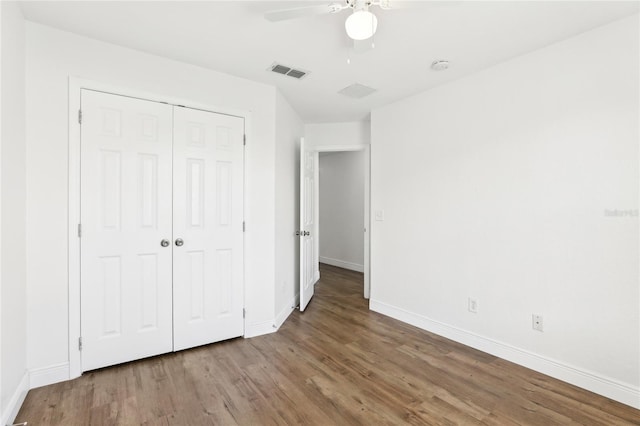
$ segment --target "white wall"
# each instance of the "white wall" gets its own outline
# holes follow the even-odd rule
[[[372,112],[372,215],[384,210],[384,221],[373,221],[371,308],[587,388],[640,408],[640,351],[638,215],[639,165],[638,16],[634,16],[539,50],[467,77]],[[532,331],[532,313],[544,315],[544,332]],[[606,210],[631,210],[633,216],[607,217]],[[478,314],[467,312],[468,296],[478,299]]]
[[[299,293],[299,237],[294,235],[299,226],[299,141],[304,133],[304,126],[302,121],[281,93],[278,91],[276,95],[276,144],[275,185],[275,240],[276,244],[275,255],[275,304],[276,324],[278,328],[297,304]]]
[[[27,244],[29,336],[28,365],[34,373],[50,382],[61,375],[68,361],[67,238],[67,206],[68,132],[67,127],[68,77],[73,76],[210,105],[250,111],[252,126],[249,130],[246,154],[247,171],[245,217],[247,224],[245,239],[245,284],[247,319],[247,336],[271,331],[274,319],[274,300],[275,128],[275,88],[235,77],[86,38],[32,23],[27,23]]]
[[[338,152],[320,153],[319,168],[319,250],[320,262],[361,272],[364,270],[364,151],[353,151],[351,152]]]
[[[12,423],[22,401],[26,395],[28,380],[26,365],[27,335],[26,299],[25,220],[26,211],[25,196],[26,191],[25,180],[25,24],[20,10],[15,2],[0,2],[1,14],[1,114],[0,119],[2,123],[0,136],[1,202],[1,222],[0,230],[2,251],[0,256],[1,310],[0,369],[2,373],[0,383],[0,424]]]
[[[342,145],[346,146],[363,145],[368,145],[370,142],[370,122],[345,122],[343,123],[328,123],[306,124],[304,129],[305,135],[305,144],[309,147],[321,147],[333,145]]]

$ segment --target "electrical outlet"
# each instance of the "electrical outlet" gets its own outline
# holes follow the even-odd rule
[[[478,300],[470,297],[468,299],[468,308],[469,312],[473,313],[477,313],[478,311]]]
[[[539,314],[533,314],[532,317],[532,327],[533,329],[538,331],[543,332],[543,316]]]

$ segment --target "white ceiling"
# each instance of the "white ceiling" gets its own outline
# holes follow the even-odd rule
[[[308,17],[295,20],[273,23],[262,18],[265,11],[332,2],[327,1],[168,1],[120,1],[22,2],[21,6],[26,19],[101,40],[277,86],[306,122],[340,122],[366,119],[372,109],[455,79],[593,28],[639,12],[639,2],[581,1],[411,2],[411,8],[385,11],[372,7],[379,20],[374,49],[362,54],[354,54],[343,27],[348,11],[339,14]],[[300,81],[266,71],[274,61],[312,72]],[[350,99],[336,92],[355,82],[376,88],[377,92],[363,99]],[[451,61],[451,69],[441,72],[431,71],[429,66],[437,58]]]

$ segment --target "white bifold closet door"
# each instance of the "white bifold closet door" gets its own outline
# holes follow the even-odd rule
[[[174,247],[174,351],[239,336],[244,333],[243,310],[243,169],[243,119],[236,117],[185,108],[175,107],[174,115],[174,239],[181,239],[183,245]]]
[[[81,93],[82,122],[81,130],[81,309],[82,367],[84,371],[243,335],[243,268],[242,264],[243,242],[243,119],[229,116],[83,89]]]
[[[84,90],[81,96],[83,119],[81,127],[81,314],[82,368],[88,370],[172,351],[172,246],[163,247],[160,241],[172,238],[172,107],[168,105]]]

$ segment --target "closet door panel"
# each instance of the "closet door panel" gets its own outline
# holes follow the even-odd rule
[[[241,118],[186,108],[176,107],[174,113],[174,351],[240,336],[244,333],[243,308],[243,202],[244,122]]]
[[[161,247],[161,240],[171,239],[172,217],[172,108],[168,105],[89,90],[81,90],[82,121],[81,128],[81,305],[82,367],[84,371],[172,351],[172,247]]]

